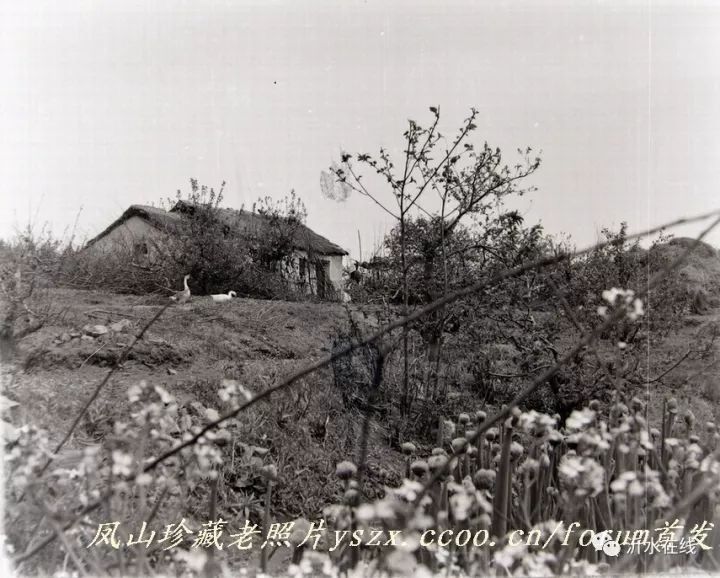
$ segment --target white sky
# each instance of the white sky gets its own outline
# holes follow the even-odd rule
[[[66,1],[60,2],[6,1],[0,13],[0,236],[8,237],[17,225],[49,223],[58,234],[73,224],[81,206],[78,233],[92,237],[133,203],[155,203],[187,187],[190,176],[212,186],[227,180],[226,205],[238,207],[266,194],[280,198],[293,187],[308,205],[308,225],[356,254],[359,228],[365,254],[388,227],[386,217],[368,200],[356,195],[341,205],[322,197],[318,176],[343,150],[375,152],[381,144],[396,150],[408,117],[427,124],[430,105],[440,105],[445,133],[451,133],[474,106],[480,110],[476,139],[502,148],[513,163],[517,146],[542,150],[543,165],[530,182],[540,189],[519,204],[530,223],[540,220],[551,233],[567,232],[580,246],[595,240],[601,227],[627,220],[633,230],[720,207],[720,2],[546,1],[301,1]],[[676,233],[695,234],[697,226]],[[720,246],[720,232],[710,241]]]

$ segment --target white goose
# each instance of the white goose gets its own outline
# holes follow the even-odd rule
[[[215,294],[211,295],[212,300],[215,302],[225,302],[229,301],[234,297],[236,297],[236,292],[231,290],[226,294]]]
[[[175,293],[170,299],[180,304],[187,302],[190,299],[191,295],[190,289],[187,282],[191,275],[187,274],[184,277],[183,285],[184,283],[184,289],[181,291]]]

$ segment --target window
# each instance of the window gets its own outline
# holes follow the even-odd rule
[[[138,242],[134,243],[133,248],[133,254],[135,258],[142,257],[146,257],[149,252],[147,243],[143,241],[144,242]]]

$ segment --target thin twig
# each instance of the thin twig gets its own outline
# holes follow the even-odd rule
[[[104,343],[99,347],[92,353],[86,358],[85,358],[81,364],[78,368],[78,370],[82,368],[87,362],[104,348],[107,344],[108,343]]]
[[[650,384],[661,381],[664,377],[680,365],[685,361],[693,351],[692,349],[688,349],[688,351],[675,363],[672,366],[657,377],[646,381],[645,384]]]

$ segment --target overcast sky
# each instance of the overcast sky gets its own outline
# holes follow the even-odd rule
[[[133,203],[155,203],[187,187],[190,176],[212,186],[227,180],[225,205],[239,207],[267,194],[279,198],[294,188],[307,204],[309,226],[356,254],[358,229],[366,252],[388,227],[388,220],[369,200],[356,196],[341,205],[322,197],[319,175],[344,150],[374,152],[381,144],[397,151],[408,117],[427,124],[431,105],[441,106],[443,130],[450,134],[475,106],[479,111],[477,139],[502,148],[514,164],[517,146],[542,150],[543,165],[530,181],[539,190],[518,204],[530,223],[541,221],[550,233],[567,232],[580,246],[595,240],[601,227],[627,220],[633,230],[720,207],[720,2],[595,1],[328,1],[66,1],[60,2],[6,1],[0,15],[0,236],[8,237],[16,225],[49,223],[58,234],[73,224],[80,209],[78,232],[92,237]],[[720,247],[720,232],[710,239]],[[694,234],[698,226],[677,233]]]

